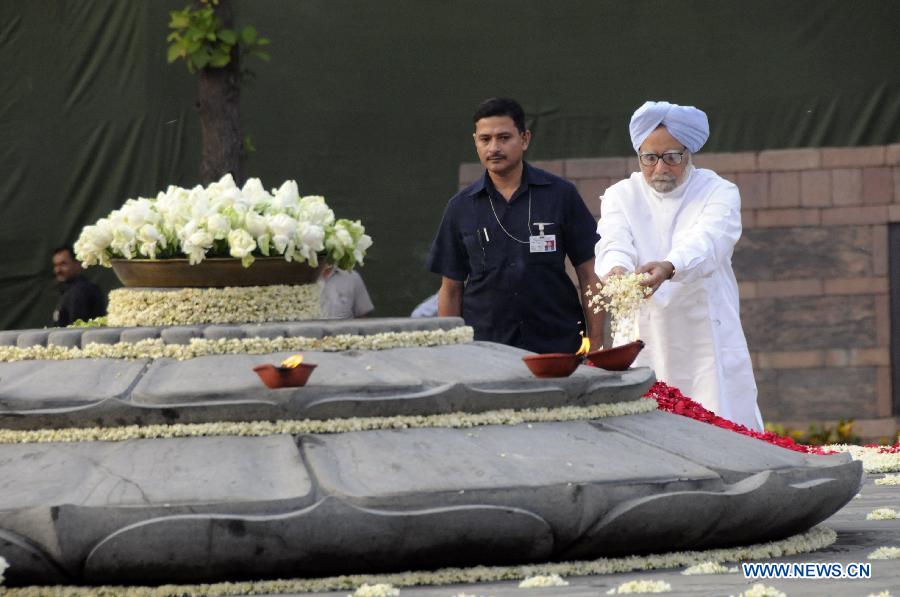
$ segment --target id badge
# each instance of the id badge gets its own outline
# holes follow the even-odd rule
[[[555,252],[557,249],[555,235],[541,235],[537,236],[530,236],[530,253],[540,253]]]

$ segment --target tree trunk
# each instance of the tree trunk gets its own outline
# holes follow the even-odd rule
[[[204,185],[217,180],[230,172],[239,186],[243,183],[241,168],[243,137],[240,119],[240,76],[239,51],[237,45],[232,51],[231,61],[223,68],[206,67],[199,72],[198,95],[198,107],[202,136],[202,156],[200,170],[200,176]],[[220,0],[214,9],[225,27],[231,28],[233,24],[231,0]]]

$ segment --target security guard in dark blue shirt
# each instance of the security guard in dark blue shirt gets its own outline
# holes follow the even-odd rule
[[[592,345],[599,348],[603,337],[603,314],[595,314],[586,304],[588,299],[574,287],[565,270],[565,256],[571,259],[583,291],[598,281],[594,272],[595,221],[572,183],[527,164],[522,159],[532,134],[525,129],[523,109],[513,100],[493,98],[483,103],[475,113],[475,145],[486,172],[482,178],[450,199],[429,256],[428,269],[443,276],[438,305],[440,316],[460,315],[475,329],[475,339],[498,342],[541,353],[576,351],[585,322]]]

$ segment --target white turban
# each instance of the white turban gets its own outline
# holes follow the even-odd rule
[[[673,137],[681,143],[692,153],[696,153],[705,143],[709,136],[709,127],[707,115],[702,111],[692,106],[682,106],[664,101],[660,102],[646,101],[632,116],[629,128],[634,149],[638,152],[642,143],[658,126],[663,125]]]

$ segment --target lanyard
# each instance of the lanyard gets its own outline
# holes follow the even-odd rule
[[[493,202],[493,198],[488,190],[489,202],[495,219],[503,232],[510,238],[515,241],[522,244],[530,244],[530,241],[523,241],[512,235],[504,226],[497,215]],[[531,212],[532,200],[531,189],[529,186],[528,208],[527,230],[530,237],[531,234]]]

